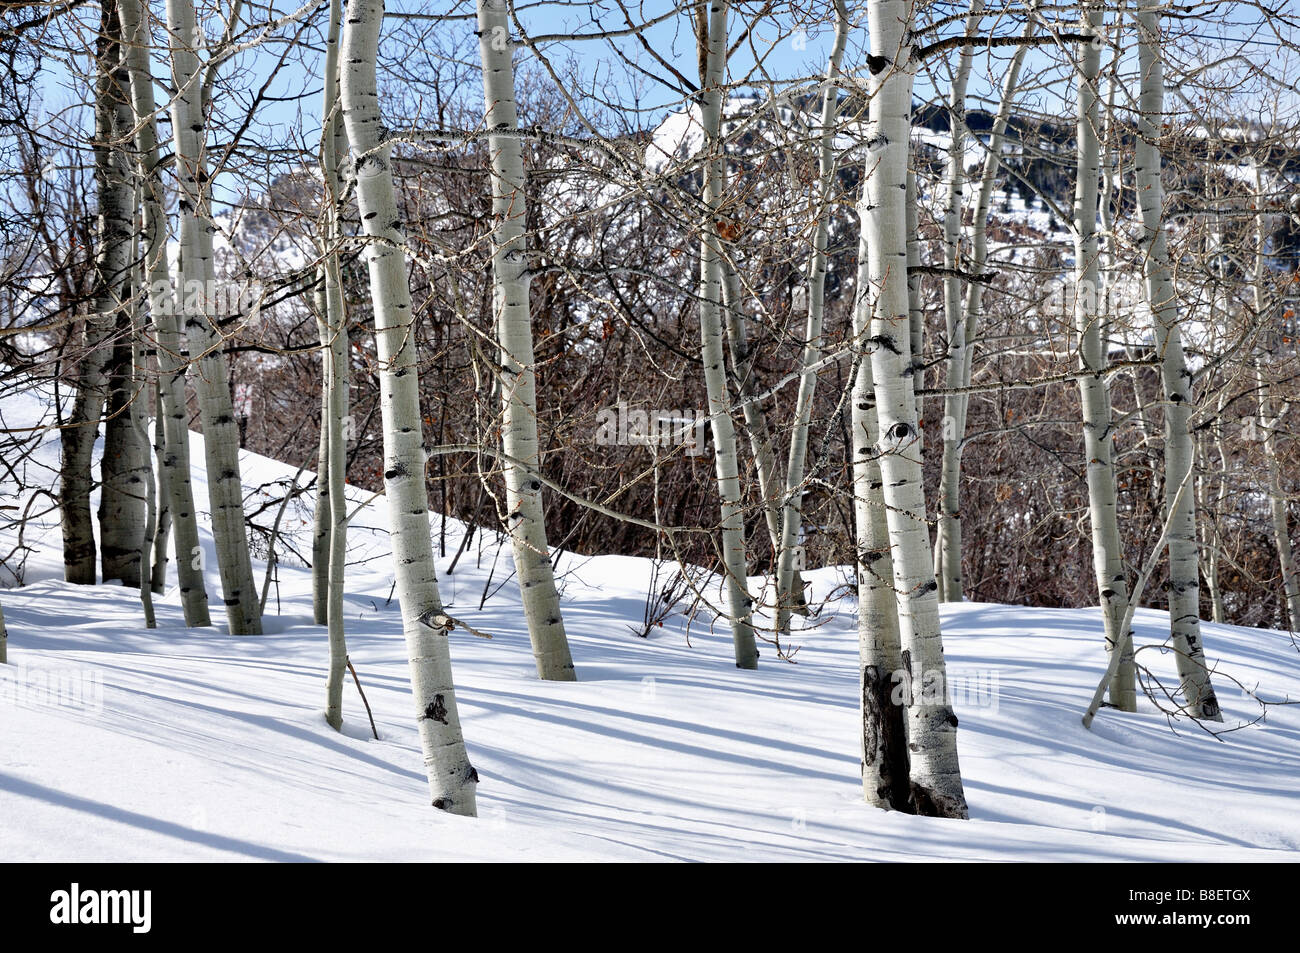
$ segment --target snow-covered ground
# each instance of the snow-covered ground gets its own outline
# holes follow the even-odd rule
[[[338,735],[323,723],[325,634],[312,623],[308,572],[282,563],[262,637],[230,637],[223,625],[214,568],[208,582],[217,626],[186,631],[174,590],[158,600],[159,628],[143,630],[137,595],[119,587],[73,587],[60,582],[57,527],[28,528],[27,586],[0,591],[10,634],[10,666],[0,674],[0,860],[856,860],[1295,860],[1300,843],[1300,708],[1273,708],[1264,723],[1215,740],[1186,722],[1175,731],[1148,702],[1136,716],[1103,710],[1090,733],[1079,720],[1104,663],[1097,612],[967,604],[943,610],[971,821],[921,819],[871,810],[861,801],[856,734],[856,641],[852,602],[836,602],[795,639],[797,665],[778,660],[766,645],[758,672],[735,670],[727,631],[677,614],[643,640],[629,629],[641,620],[651,563],[623,556],[561,558],[566,619],[581,682],[544,684],[535,677],[507,548],[498,555],[495,536],[471,543],[452,577],[445,574],[463,530],[451,525],[439,572],[452,612],[494,638],[454,633],[452,647],[464,733],[480,778],[478,820],[446,816],[428,806],[385,540],[382,497],[358,517],[347,601],[349,650],[379,725],[375,741],[353,684],[346,686],[346,730]],[[1300,697],[1300,655],[1283,633],[1206,624],[1208,655],[1221,670],[1271,698]],[[249,488],[289,483],[294,468],[246,454],[243,475]],[[1257,706],[1221,676],[1219,690],[1231,723],[1255,717]],[[1161,642],[1166,616],[1144,610],[1137,618],[1139,644]],[[307,512],[291,509],[285,523],[300,551],[307,547]],[[816,595],[823,598],[843,581],[839,569],[811,572]],[[1156,673],[1172,682],[1173,663],[1145,652]],[[207,487],[196,478],[202,511]]]

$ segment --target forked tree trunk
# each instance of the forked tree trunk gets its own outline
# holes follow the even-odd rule
[[[423,439],[413,321],[402,230],[391,167],[391,147],[385,144],[377,91],[376,58],[384,7],[382,0],[351,0],[346,12],[341,49],[341,102],[346,130],[355,161],[358,206],[362,222],[375,324],[384,435],[384,472],[390,534],[420,738],[433,806],[451,813],[473,816],[476,812],[475,785],[478,779],[464,746],[452,677],[447,621],[442,615],[431,539],[425,474],[426,452]]]
[[[1107,655],[1120,652],[1109,688],[1111,704],[1125,711],[1136,711],[1135,672],[1131,632],[1125,631],[1123,623],[1128,605],[1128,589],[1123,563],[1123,547],[1118,525],[1111,405],[1104,373],[1107,357],[1096,298],[1100,274],[1097,230],[1099,154],[1099,101],[1097,84],[1100,70],[1100,47],[1085,43],[1079,51],[1077,122],[1078,157],[1074,214],[1075,248],[1075,287],[1074,320],[1078,342],[1080,369],[1092,373],[1079,379],[1094,566],[1102,612]],[[1099,35],[1103,14],[1094,4],[1083,12],[1082,31]]]
[[[722,319],[721,315],[723,271],[720,219],[725,177],[725,159],[721,134],[722,100],[726,56],[727,4],[721,0],[709,0],[698,42],[703,55],[705,80],[700,95],[704,138],[704,204],[707,212],[701,228],[699,321],[701,332],[701,350],[721,507],[721,552],[726,596],[736,666],[743,669],[756,669],[758,656],[752,621],[752,600],[748,591],[744,526],[735,432],[724,364]]]
[[[538,435],[535,363],[532,340],[528,274],[526,181],[515,100],[513,50],[505,4],[496,0],[478,0],[478,22],[490,159],[494,221],[492,255],[495,317],[501,360],[503,470],[506,489],[507,525],[537,672],[541,679],[569,681],[576,678],[560,607],[545,530]]]
[[[1222,722],[1222,716],[1206,665],[1200,630],[1199,585],[1199,551],[1195,520],[1195,494],[1176,492],[1194,465],[1195,448],[1190,428],[1193,406],[1192,375],[1184,356],[1163,216],[1162,156],[1159,143],[1164,113],[1164,88],[1158,5],[1154,0],[1139,0],[1137,18],[1139,42],[1138,68],[1141,77],[1135,171],[1143,227],[1142,256],[1147,300],[1156,321],[1157,353],[1161,358],[1161,379],[1164,392],[1165,506],[1173,512],[1168,535],[1170,631],[1184,698],[1191,712],[1197,717]]]
[[[174,93],[171,108],[179,219],[179,271],[186,331],[192,359],[196,362],[195,380],[203,431],[213,538],[229,626],[232,635],[261,634],[260,596],[252,573],[245,519],[239,457],[239,429],[232,404],[224,345],[218,324],[210,177],[207,169],[205,89],[197,50],[204,41],[192,0],[167,0],[166,7]]]
[[[950,704],[918,446],[920,433],[912,370],[912,342],[907,274],[907,183],[910,148],[912,88],[916,69],[910,37],[913,26],[912,4],[906,0],[872,0],[869,9],[871,52],[868,62],[871,92],[864,194],[860,211],[868,252],[867,294],[871,311],[872,372],[880,434],[877,442],[887,517],[902,650],[902,667],[908,677],[909,792],[911,804],[917,814],[963,818],[968,815],[957,754],[957,719]]]
[[[178,583],[186,626],[197,627],[211,625],[202,566],[198,524],[192,489],[188,420],[185,392],[186,359],[177,322],[177,305],[167,262],[167,225],[157,133],[155,94],[149,58],[151,35],[144,17],[144,0],[119,0],[130,69],[137,161],[142,187],[144,230],[144,265],[158,367],[157,409],[164,437],[159,477],[166,499],[166,512],[174,540]],[[155,552],[153,581],[156,593],[165,587],[166,557]],[[166,543],[166,532],[159,532],[159,541]]]

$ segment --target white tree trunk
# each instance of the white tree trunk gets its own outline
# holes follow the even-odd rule
[[[748,344],[743,297],[733,258],[724,257],[722,262],[723,272],[723,291],[722,308],[732,375],[737,394],[741,401],[742,413],[753,458],[775,566],[779,556],[781,545],[781,494],[783,485],[767,415],[757,397],[758,385],[752,353]],[[797,597],[791,611],[807,615],[807,610],[801,601],[803,586],[801,573],[796,568],[792,587]]]
[[[1277,434],[1287,404],[1276,407],[1272,399],[1271,384],[1265,374],[1263,356],[1257,351],[1255,355],[1255,372],[1259,404],[1258,413],[1267,471],[1270,516],[1287,610],[1288,623],[1292,631],[1300,631],[1300,571],[1297,567],[1291,542],[1286,497],[1282,486],[1277,443]],[[1264,183],[1257,164],[1254,170],[1256,198],[1256,249],[1253,280],[1253,302],[1256,321],[1263,320],[1267,306],[1265,291],[1265,254],[1268,238],[1266,217],[1263,207]]]
[[[804,602],[803,592],[795,592],[796,546],[802,522],[801,496],[803,487],[808,438],[817,381],[816,365],[821,359],[831,206],[837,168],[834,145],[838,106],[840,69],[850,27],[849,14],[844,0],[835,0],[836,28],[824,83],[818,138],[818,175],[814,208],[817,216],[810,257],[807,266],[807,316],[800,362],[801,372],[786,470],[777,579],[777,634],[789,632],[791,612]]]
[[[376,331],[385,451],[385,484],[394,562],[422,750],[434,807],[456,814],[475,815],[477,777],[464,746],[452,678],[447,624],[442,616],[431,540],[425,473],[426,452],[423,439],[411,298],[406,272],[405,239],[397,209],[389,146],[385,144],[377,91],[376,58],[384,7],[382,0],[351,0],[345,14],[341,52],[341,102],[346,130],[354,156],[358,206],[362,222]]]
[[[960,773],[956,741],[958,720],[950,706],[919,452],[918,408],[914,390],[907,268],[907,183],[910,148],[912,88],[916,69],[910,37],[913,26],[912,4],[906,0],[872,0],[869,8],[871,93],[865,190],[860,211],[868,249],[868,290],[871,313],[872,371],[880,433],[878,444],[898,609],[903,668],[909,679],[908,726],[911,804],[917,814],[965,818],[968,814]]]
[[[511,42],[505,3],[494,0],[478,0],[478,23],[491,170],[494,221],[493,250],[494,306],[502,366],[502,443],[507,459],[503,465],[506,488],[507,524],[538,676],[547,680],[574,681],[576,675],[567,640],[546,537],[540,471],[541,464],[537,425],[537,408],[528,275],[526,181],[515,100]]]
[[[171,528],[170,492],[167,479],[164,425],[165,419],[161,387],[161,370],[155,365],[153,384],[154,427],[152,443],[157,513],[152,555],[151,586],[153,594],[163,594],[166,588],[168,556]]]
[[[1125,711],[1136,711],[1135,678],[1131,632],[1124,631],[1123,622],[1128,605],[1128,589],[1123,564],[1123,548],[1118,526],[1115,470],[1112,455],[1113,436],[1110,399],[1103,373],[1107,360],[1096,293],[1100,274],[1097,230],[1099,151],[1098,77],[1100,70],[1100,50],[1087,43],[1079,51],[1077,122],[1078,156],[1075,203],[1075,329],[1078,339],[1080,368],[1095,374],[1079,378],[1094,563],[1102,612],[1107,653],[1120,652],[1109,689],[1111,704]],[[1103,14],[1093,5],[1083,13],[1082,31],[1100,32]]]
[[[142,413],[142,396],[147,383],[141,359],[143,355],[139,342],[137,282],[133,279],[123,295],[123,310],[118,319],[109,372],[109,397],[106,407],[105,431],[101,468],[101,488],[99,509],[101,573],[102,581],[117,580],[124,586],[140,588],[149,563],[142,558],[141,542],[146,532],[147,489],[151,493],[152,476],[147,437],[139,430],[137,417]],[[118,130],[119,136],[129,136],[131,130],[129,126]],[[131,260],[137,259],[133,249]]]
[[[897,602],[893,584],[893,566],[877,445],[879,438],[876,400],[868,342],[871,332],[867,243],[864,235],[859,242],[858,276],[853,321],[855,368],[851,398],[852,487],[855,531],[855,565],[858,593],[859,669],[862,785],[865,801],[882,809],[909,810],[907,730],[904,700],[895,694],[896,682],[903,670]]]
[[[342,696],[347,663],[347,651],[344,622],[344,594],[348,519],[345,489],[346,463],[346,437],[343,424],[349,408],[348,337],[338,250],[342,235],[339,217],[345,182],[339,174],[339,134],[340,117],[338,109],[339,41],[342,11],[342,0],[331,0],[324,73],[323,124],[321,147],[324,192],[323,203],[324,308],[319,312],[318,325],[321,347],[326,412],[324,418],[327,453],[323,474],[319,478],[327,481],[329,524],[328,577],[326,615],[329,649],[326,720],[336,731],[342,728]]]
[[[183,353],[167,259],[167,227],[157,134],[155,94],[148,53],[152,45],[142,0],[119,0],[130,71],[137,161],[142,187],[144,226],[144,264],[158,366],[157,412],[161,418],[164,437],[159,479],[165,491],[167,516],[174,536],[178,579],[185,622],[192,627],[210,625],[208,601],[200,559],[201,550],[191,479],[188,419],[184,379],[186,362]],[[155,554],[155,591],[165,584],[165,555]],[[165,544],[166,533],[158,534]]]
[[[721,313],[723,270],[719,217],[725,178],[725,159],[721,133],[722,103],[726,56],[727,4],[721,0],[709,0],[705,32],[699,39],[704,47],[704,83],[700,95],[705,142],[704,201],[707,216],[701,224],[700,277],[700,306],[701,350],[721,507],[721,551],[729,620],[733,637],[734,656],[737,668],[756,669],[758,656],[752,622],[752,600],[747,589],[747,564],[735,432],[726,380]]]
[[[1168,539],[1170,576],[1169,607],[1171,635],[1185,700],[1194,716],[1217,721],[1223,720],[1205,663],[1200,628],[1199,587],[1199,550],[1195,522],[1195,494],[1177,494],[1177,490],[1194,464],[1195,448],[1189,426],[1193,408],[1192,375],[1185,362],[1163,218],[1160,138],[1164,112],[1164,89],[1158,6],[1153,0],[1139,0],[1138,16],[1140,90],[1138,128],[1135,151],[1135,173],[1143,226],[1143,262],[1146,293],[1155,321],[1164,400],[1165,474],[1165,506],[1174,508]]]
[[[101,23],[95,51],[95,102],[94,177],[98,206],[92,311],[85,319],[84,352],[77,369],[76,392],[72,415],[61,431],[60,504],[66,581],[90,585],[97,581],[95,540],[89,500],[91,488],[93,447],[109,395],[110,383],[107,373],[115,346],[115,331],[127,305],[125,291],[130,266],[135,194],[124,150],[114,147],[121,131],[131,129],[130,104],[122,62],[121,24],[112,5],[102,6]]]
[[[329,464],[330,454],[329,431],[330,395],[328,385],[328,365],[331,357],[327,351],[321,350],[322,382],[316,496],[313,517],[312,570],[313,620],[316,625],[328,625],[329,573],[330,543],[333,526],[329,480]],[[322,267],[318,273],[319,288],[314,294],[314,304],[319,314],[326,315],[328,306],[324,284],[326,279]]]
[[[968,336],[966,330],[967,313],[957,272],[961,265],[962,201],[965,178],[964,158],[966,141],[965,103],[974,50],[971,43],[962,46],[948,104],[950,143],[944,181],[943,263],[946,270],[943,286],[946,341],[945,382],[948,388],[965,386],[963,375],[967,362]],[[945,602],[959,602],[963,599],[961,568],[961,528],[959,506],[961,444],[965,429],[965,395],[951,394],[945,397],[943,424],[941,429],[942,451],[938,497],[939,518],[935,552],[938,598]],[[983,14],[984,0],[971,0],[965,34],[968,40],[975,38]]]
[[[192,0],[167,0],[166,7],[174,94],[171,111],[176,177],[178,185],[179,269],[186,332],[196,368],[196,388],[203,430],[213,537],[227,616],[231,634],[261,634],[259,597],[252,571],[246,530],[239,456],[239,434],[229,387],[226,356],[217,323],[211,187],[206,158],[206,112],[198,49],[205,43]]]

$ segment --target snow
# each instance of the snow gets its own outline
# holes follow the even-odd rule
[[[464,528],[451,523],[439,573],[450,612],[493,636],[490,642],[457,630],[451,644],[466,740],[481,779],[477,821],[432,810],[422,770],[379,497],[363,509],[354,531],[346,601],[349,651],[375,715],[381,740],[374,740],[353,684],[345,686],[345,732],[336,734],[323,723],[325,633],[311,623],[310,574],[286,558],[268,604],[267,635],[232,638],[221,619],[215,568],[207,561],[215,627],[185,630],[175,589],[158,599],[159,629],[143,630],[137,595],[120,587],[76,587],[59,581],[58,533],[51,516],[29,530],[28,586],[0,591],[10,634],[10,667],[0,667],[0,861],[215,860],[1293,860],[1300,845],[1300,709],[1273,708],[1264,723],[1214,739],[1185,721],[1173,729],[1149,702],[1134,716],[1103,709],[1090,733],[1079,720],[1105,663],[1098,612],[970,604],[944,607],[944,630],[971,821],[932,820],[878,812],[862,803],[858,776],[856,634],[852,602],[833,603],[794,638],[796,664],[780,661],[766,644],[757,673],[734,669],[727,627],[676,613],[644,640],[630,630],[640,620],[652,563],[626,556],[561,557],[564,613],[581,682],[547,684],[536,679],[509,557],[491,533],[472,541],[452,577],[446,573]],[[1205,637],[1230,725],[1259,713],[1227,675],[1272,698],[1300,696],[1300,655],[1284,633],[1206,624]],[[247,487],[287,486],[296,468],[247,453],[242,459]],[[1141,610],[1136,617],[1138,644],[1159,643],[1168,628],[1165,614]],[[285,520],[295,549],[309,552],[310,514],[292,506]],[[825,598],[846,580],[842,568],[810,571],[816,598]],[[1150,650],[1140,656],[1164,680],[1174,679],[1172,659]],[[42,405],[34,396],[4,407],[10,426]],[[206,521],[206,486],[196,472],[195,490]],[[42,460],[58,447],[53,436],[37,450]],[[0,531],[0,553],[12,546],[12,529]],[[482,612],[478,604],[494,562],[495,572]],[[348,490],[357,505],[370,494]]]
[[[689,108],[671,113],[660,124],[653,133],[645,154],[645,164],[652,173],[662,173],[674,165],[692,157],[702,148],[704,141],[702,111],[698,105],[692,104]]]

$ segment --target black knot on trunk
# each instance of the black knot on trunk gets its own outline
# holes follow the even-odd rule
[[[896,442],[902,442],[911,438],[915,432],[913,427],[907,422],[900,421],[890,426],[886,434],[887,438]]]
[[[448,724],[447,719],[447,710],[444,700],[444,695],[440,693],[436,695],[434,701],[425,707],[421,718],[436,721],[444,725]]]

